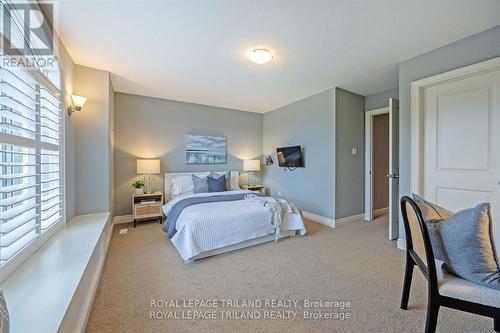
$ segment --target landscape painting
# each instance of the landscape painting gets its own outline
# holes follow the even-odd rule
[[[188,134],[186,137],[186,164],[223,164],[227,162],[226,155],[226,138],[218,136],[192,135]]]

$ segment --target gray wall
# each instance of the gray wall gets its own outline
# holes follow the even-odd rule
[[[400,195],[406,195],[410,194],[410,171],[411,149],[410,120],[410,83],[413,81],[445,72],[500,56],[500,26],[496,27],[472,36],[413,58],[403,62],[399,66],[400,120]],[[399,223],[399,230],[400,238],[404,238],[404,229],[402,223]]]
[[[163,190],[164,185],[163,172],[173,172],[242,170],[242,159],[260,159],[262,155],[262,118],[261,114],[168,100],[121,93],[115,93],[115,176],[115,215],[124,215],[131,214],[131,199],[132,193],[131,182],[138,177],[136,173],[136,159],[143,158],[159,158],[161,162],[161,174],[154,177],[156,190]],[[185,137],[187,133],[213,135],[221,135],[227,137],[227,164],[199,165],[185,164]],[[240,181],[246,181],[244,177]]]
[[[86,97],[87,101],[81,112],[73,112],[70,118],[75,130],[75,158],[76,166],[75,170],[76,186],[76,215],[101,212],[110,212],[111,206],[110,198],[113,188],[109,187],[110,182],[109,165],[111,161],[111,153],[109,148],[110,134],[110,93],[110,77],[109,72],[99,70],[79,65],[75,65],[74,70],[74,93]]]
[[[335,106],[336,122],[335,138],[336,146],[336,155],[335,159],[336,163],[335,182],[335,218],[337,219],[363,213],[364,199],[364,128],[365,106],[365,97],[342,89],[336,88]],[[352,151],[353,146],[357,148],[357,155],[353,156]]]
[[[264,156],[271,155],[274,161],[273,165],[264,168],[264,184],[269,190],[271,195],[277,196],[280,191],[282,196],[294,202],[303,210],[329,218],[334,218],[334,174],[335,170],[334,153],[334,89],[329,90],[266,113],[263,118],[264,128],[263,133],[264,139],[263,152]],[[284,170],[277,165],[276,147],[300,145],[304,148],[305,168],[298,168],[294,171]]]
[[[378,108],[388,107],[389,103],[389,98],[399,98],[399,88],[397,87],[392,89],[391,89],[374,94],[366,96],[365,99],[365,110],[370,111],[368,110],[380,109]]]

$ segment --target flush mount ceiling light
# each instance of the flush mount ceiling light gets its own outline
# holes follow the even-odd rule
[[[249,51],[248,56],[249,59],[253,62],[257,64],[264,64],[268,62],[273,59],[273,55],[270,50],[262,48],[257,48]]]

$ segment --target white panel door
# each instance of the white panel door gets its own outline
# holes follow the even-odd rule
[[[471,207],[480,202],[492,202],[493,219],[496,223],[496,245],[500,246],[500,70],[495,71],[444,83],[424,89],[423,100],[424,111],[423,118],[424,125],[423,156],[423,196],[453,211]]]

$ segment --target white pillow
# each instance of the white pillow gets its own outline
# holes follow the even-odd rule
[[[189,194],[194,192],[194,186],[191,175],[187,176],[182,176],[176,177],[171,180],[171,184],[170,195],[171,199],[174,197],[185,194]]]

